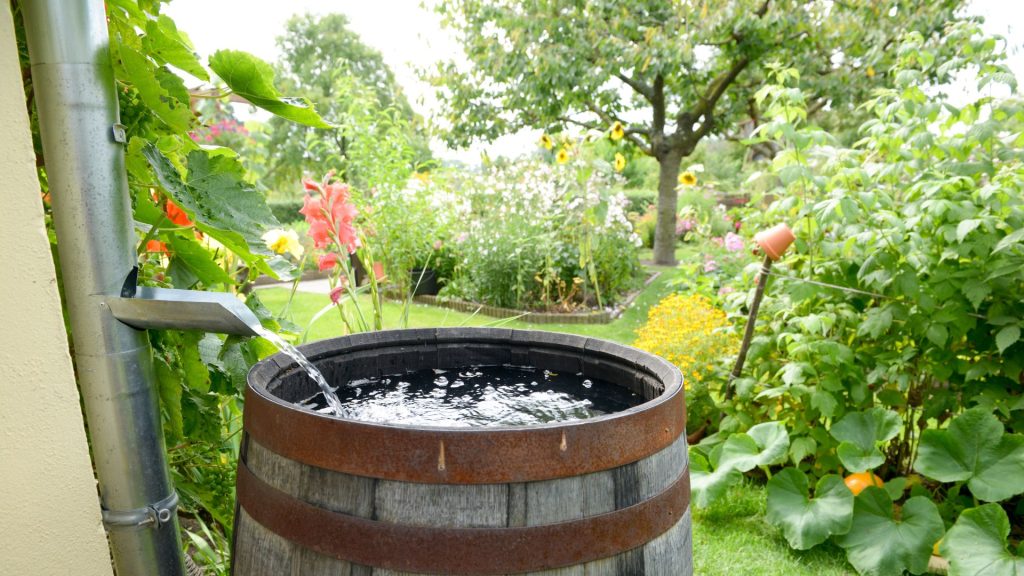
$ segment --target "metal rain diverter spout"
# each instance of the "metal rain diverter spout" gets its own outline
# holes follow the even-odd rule
[[[119,576],[177,576],[185,574],[176,514],[177,496],[171,484],[164,449],[157,392],[146,328],[182,328],[252,335],[259,321],[231,295],[135,287],[135,236],[123,151],[124,134],[119,118],[103,0],[23,0],[22,4],[42,143],[57,235],[66,306],[70,320],[76,366],[103,512],[115,567]]]

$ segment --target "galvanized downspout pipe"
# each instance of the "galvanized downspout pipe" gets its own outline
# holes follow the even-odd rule
[[[185,575],[175,510],[177,498],[169,478],[147,334],[114,319],[106,299],[120,296],[123,284],[135,265],[135,240],[122,145],[115,136],[119,115],[109,51],[109,42],[103,0],[22,0],[42,140],[51,195],[66,301],[72,327],[75,360],[104,516],[116,570],[119,576]]]

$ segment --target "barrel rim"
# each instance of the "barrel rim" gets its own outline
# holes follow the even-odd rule
[[[352,335],[312,343],[298,348],[312,361],[374,348],[457,343],[464,341],[569,351],[625,365],[657,380],[664,387],[660,395],[623,411],[587,419],[525,426],[449,427],[367,422],[309,411],[270,393],[268,384],[283,374],[299,368],[282,352],[260,361],[248,373],[244,418],[246,433],[277,454],[306,464],[356,475],[404,481],[449,484],[474,484],[534,481],[567,477],[614,468],[650,456],[671,444],[685,429],[685,404],[681,373],[677,367],[658,357],[635,348],[595,338],[549,332],[490,328],[440,328],[384,331]]]

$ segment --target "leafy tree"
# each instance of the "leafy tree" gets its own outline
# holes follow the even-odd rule
[[[354,139],[359,138],[371,142],[397,136],[406,139],[414,152],[407,162],[407,169],[431,158],[427,141],[420,128],[422,121],[415,113],[379,52],[363,43],[358,34],[349,29],[347,18],[341,14],[318,16],[307,14],[289,19],[284,36],[278,37],[278,45],[284,55],[278,66],[278,75],[289,92],[302,94],[314,102],[318,110],[338,127],[323,130],[295,124],[276,117],[270,121],[272,135],[268,145],[269,156],[278,159],[270,166],[268,174],[276,184],[293,185],[306,173],[319,174],[330,168],[343,168],[345,179],[360,186],[370,183],[369,175],[359,173],[359,162],[352,162]],[[367,106],[392,118],[386,127],[363,122]],[[403,124],[402,134],[393,134],[396,123]]]
[[[450,128],[447,137],[452,145],[466,145],[478,138],[488,139],[527,127],[544,127],[553,131],[570,125],[606,131],[619,122],[624,140],[659,162],[659,193],[655,259],[664,265],[674,262],[676,186],[681,163],[705,136],[739,131],[741,121],[760,118],[754,94],[764,82],[766,63],[779,59],[801,72],[801,87],[813,110],[850,108],[884,79],[874,71],[888,69],[893,55],[892,45],[904,32],[917,31],[927,38],[939,38],[962,1],[883,0],[846,2],[779,0],[610,0],[598,3],[564,0],[524,3],[507,0],[454,0],[437,6],[445,24],[458,34],[470,62],[468,67],[451,62],[441,64],[434,77]]]

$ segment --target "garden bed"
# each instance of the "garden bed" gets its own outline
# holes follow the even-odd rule
[[[622,303],[613,309],[582,311],[584,312],[554,312],[523,310],[493,306],[459,299],[447,298],[442,298],[432,295],[420,295],[413,298],[415,302],[429,305],[442,307],[462,312],[477,313],[497,318],[520,318],[527,322],[539,324],[606,324],[610,323],[620,316],[624,310],[628,308],[642,291],[659,276],[661,272],[654,272],[646,278],[642,287],[629,293]]]

